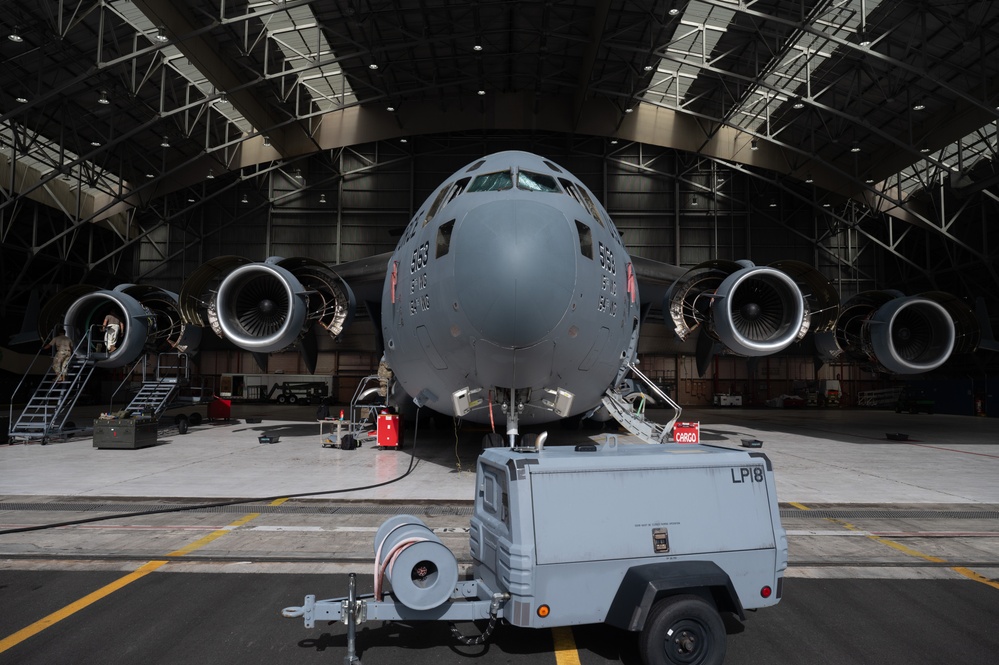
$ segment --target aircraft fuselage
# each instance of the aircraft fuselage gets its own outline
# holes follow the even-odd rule
[[[513,409],[513,422],[540,423],[585,412],[596,406],[624,363],[632,359],[639,323],[639,298],[630,259],[609,216],[585,186],[569,172],[534,154],[510,151],[490,155],[454,173],[427,199],[406,229],[388,266],[382,301],[382,323],[387,359],[403,389],[421,405],[478,422],[505,422]]]

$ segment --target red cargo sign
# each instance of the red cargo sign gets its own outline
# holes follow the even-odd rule
[[[699,422],[677,422],[673,429],[673,439],[675,443],[690,444],[694,444],[699,443]]]

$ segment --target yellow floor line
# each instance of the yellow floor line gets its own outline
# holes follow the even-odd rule
[[[133,572],[95,591],[9,636],[0,641],[0,653],[5,651],[67,617],[88,606],[134,581],[141,578],[168,563],[167,561],[152,561],[145,564]]]
[[[580,665],[580,660],[571,627],[558,627],[552,629],[555,655],[556,659],[558,665]]]
[[[49,627],[167,564],[167,560],[155,560],[146,563],[134,571],[77,600],[7,637],[0,641],[0,654]],[[183,548],[170,553],[165,556],[183,556],[211,542],[234,529],[258,517],[261,513],[252,513],[234,522],[227,527],[216,531]],[[284,498],[272,502],[270,505],[280,505],[288,499]]]
[[[865,536],[874,541],[897,550],[907,555],[934,563],[947,563],[946,559],[926,554],[902,544],[880,536],[869,534]],[[986,577],[970,569],[963,567],[949,567],[950,570],[971,580],[984,584],[993,588],[999,589],[999,582]],[[845,521],[834,518],[825,518],[830,522],[838,524],[851,531],[863,531],[857,527]],[[790,501],[790,505],[802,510],[810,510],[806,506]]]

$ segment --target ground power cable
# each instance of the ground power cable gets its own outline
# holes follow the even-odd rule
[[[204,510],[230,506],[269,502],[281,499],[291,499],[354,492],[366,491],[386,486],[403,480],[413,472],[418,464],[415,454],[417,446],[419,415],[418,409],[413,438],[413,445],[407,470],[395,478],[369,485],[347,488],[270,496],[226,501],[186,506],[178,506],[119,514],[100,516],[54,523],[13,528],[0,530],[0,536],[11,534],[45,530],[111,520],[197,510]]]

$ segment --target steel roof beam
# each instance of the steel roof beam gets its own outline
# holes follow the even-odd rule
[[[258,99],[256,94],[247,84],[252,82],[246,80],[218,51],[209,37],[197,32],[200,25],[187,15],[182,5],[166,0],[131,0],[154,23],[165,28],[168,34],[178,37],[174,44],[217,90],[226,91],[229,100],[239,112],[260,132],[268,135],[272,146],[283,156],[289,153],[291,144],[310,141],[308,134],[299,124],[284,124],[282,118]]]

